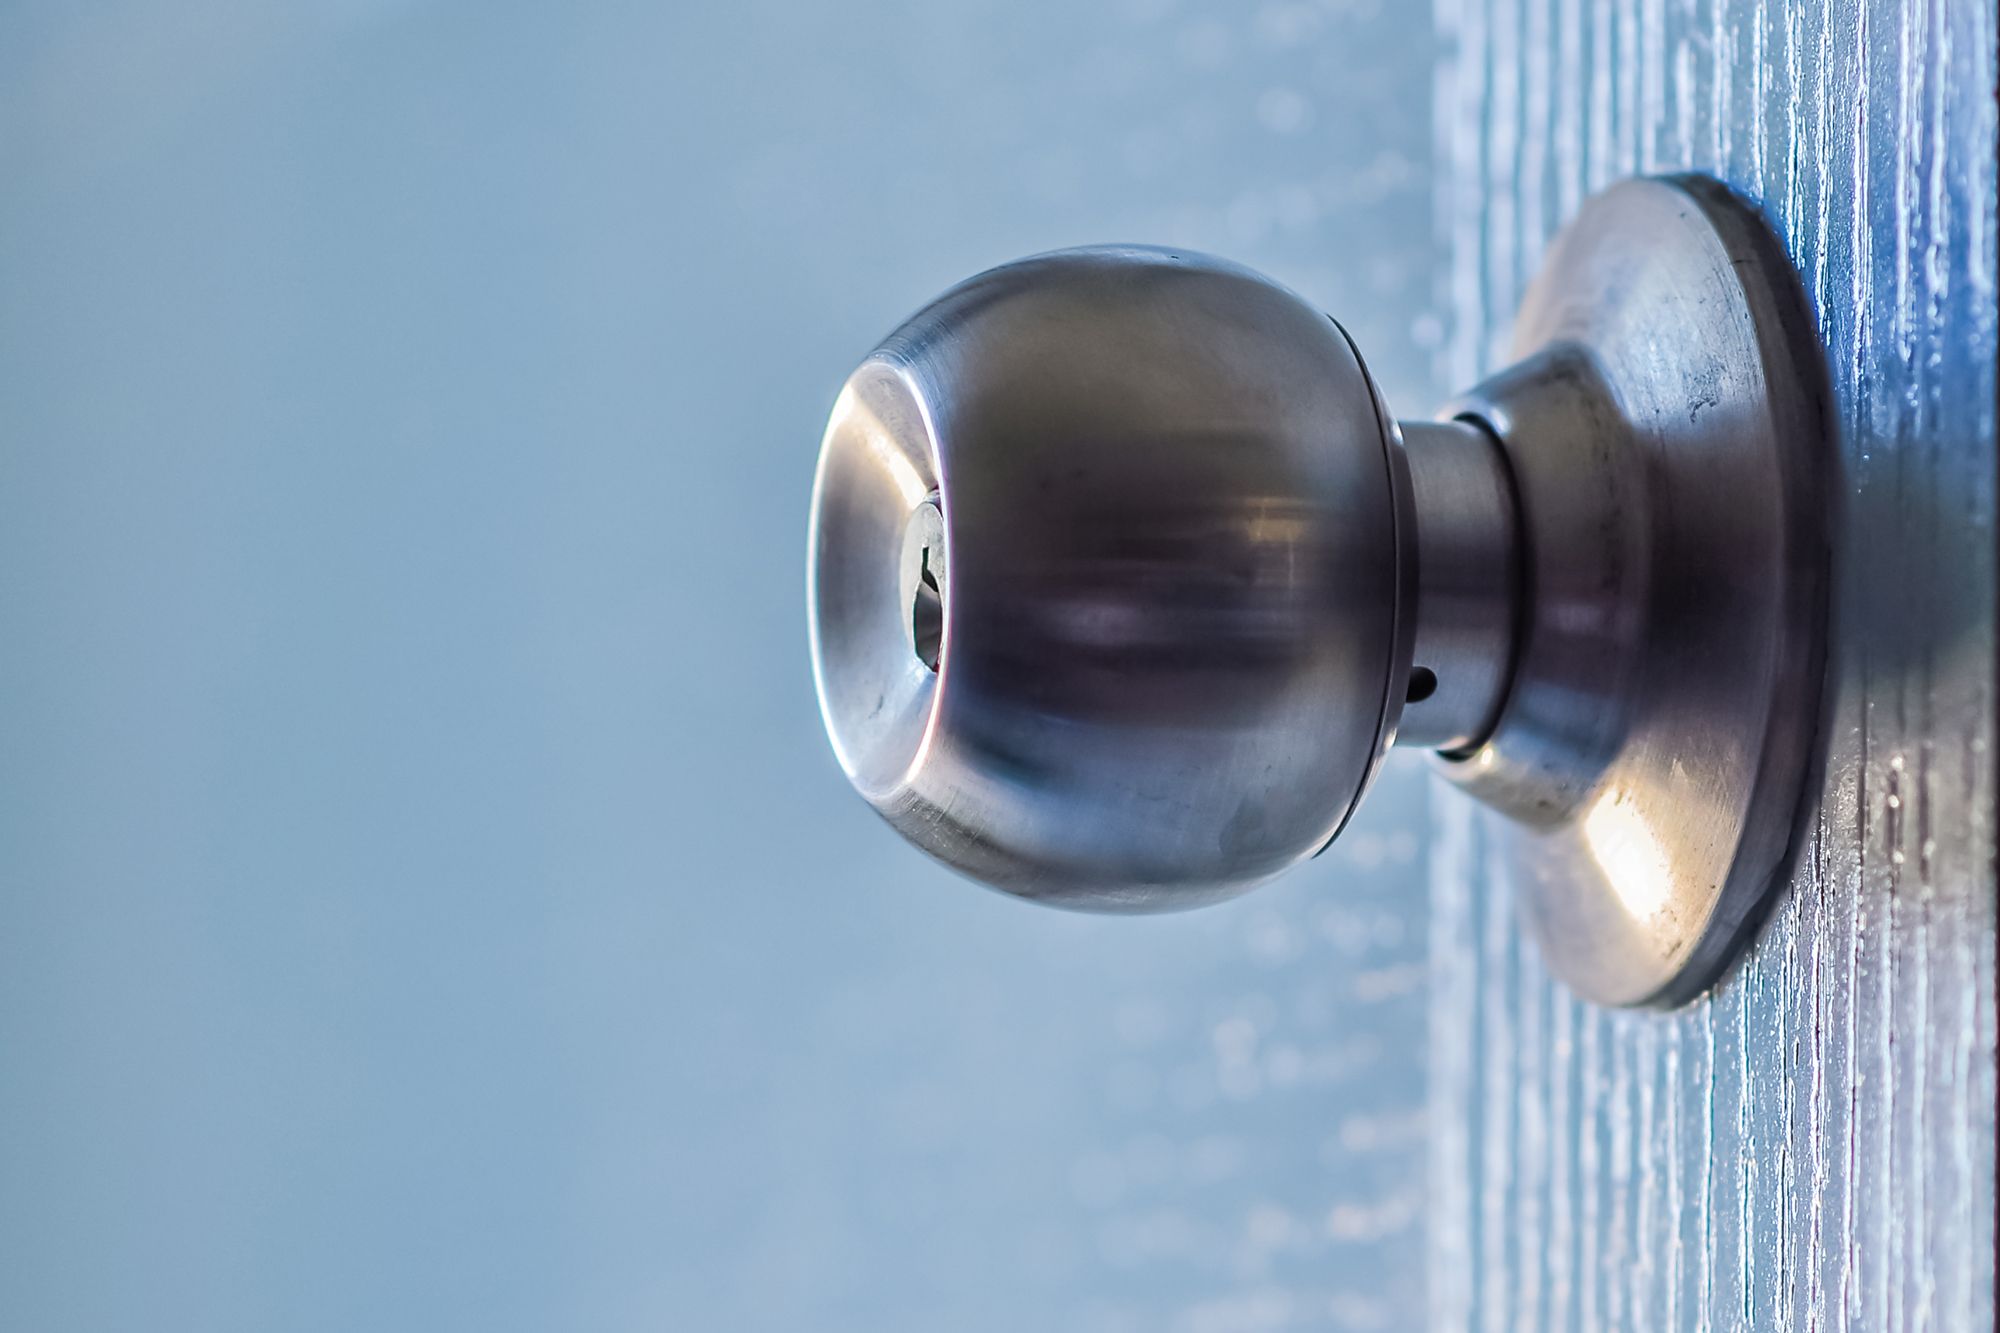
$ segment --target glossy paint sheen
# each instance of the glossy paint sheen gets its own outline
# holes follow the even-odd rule
[[[1550,236],[1591,191],[1635,171],[1710,170],[1761,203],[1799,268],[1828,351],[1842,472],[1825,776],[1788,891],[1743,965],[1709,997],[1668,1017],[1609,1014],[1578,1003],[1548,977],[1510,917],[1513,889],[1482,818],[1465,804],[1438,802],[1433,850],[1431,1322],[1436,1329],[1991,1329],[1994,1273],[1994,25],[1990,4],[1634,0],[1598,7],[1568,0],[1442,0],[1435,12],[1447,56],[1437,80],[1440,212],[1452,259],[1440,275],[1450,312],[1445,376],[1462,381],[1503,362],[1511,314]]]

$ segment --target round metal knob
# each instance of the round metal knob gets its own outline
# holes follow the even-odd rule
[[[1220,260],[1173,250],[1100,247],[1045,256],[995,269],[954,289],[899,328],[847,381],[820,454],[811,536],[813,653],[825,720],[843,767],[878,811],[920,847],[969,874],[1015,893],[1075,906],[1143,910],[1188,906],[1251,885],[1316,852],[1336,834],[1364,792],[1411,694],[1416,600],[1411,474],[1400,439],[1355,348],[1336,323],[1275,282]],[[1435,698],[1438,668],[1426,666],[1414,693]]]
[[[1630,181],[1593,200],[1556,245],[1520,316],[1517,363],[1476,387],[1447,422],[1397,424],[1341,327],[1284,287],[1236,265],[1178,250],[1106,247],[1043,255],[976,276],[916,314],[869,356],[841,390],[820,453],[809,537],[811,649],[824,720],[845,774],[884,818],[938,860],[1011,893],[1073,907],[1162,911],[1232,894],[1317,853],[1346,824],[1391,743],[1418,744],[1504,821],[1495,841],[1518,864],[1525,911],[1555,969],[1593,999],[1667,1003],[1694,993],[1752,921],[1784,856],[1816,709],[1824,560],[1816,358],[1788,267],[1753,215],[1711,182]]]

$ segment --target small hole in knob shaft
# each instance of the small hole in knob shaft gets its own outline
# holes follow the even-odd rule
[[[922,552],[920,573],[914,592],[911,614],[912,636],[916,652],[927,668],[935,673],[939,661],[944,622],[942,597],[936,575],[931,566],[932,548],[926,546]]]
[[[1417,667],[1412,670],[1407,687],[1406,702],[1412,704],[1419,703],[1429,698],[1435,693],[1438,683],[1437,676],[1430,668]]]

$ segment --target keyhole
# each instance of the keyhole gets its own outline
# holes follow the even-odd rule
[[[928,670],[937,672],[941,657],[946,605],[950,588],[947,544],[942,509],[935,494],[915,507],[904,526],[899,567],[901,598],[906,610],[905,626],[913,652]]]
[[[927,545],[922,549],[919,575],[914,589],[911,613],[912,640],[918,656],[931,671],[937,671],[940,656],[944,622],[942,595],[932,563],[934,548]]]

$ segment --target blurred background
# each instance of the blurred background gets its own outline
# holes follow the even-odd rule
[[[1034,908],[962,883],[906,847],[850,793],[821,736],[804,646],[804,519],[819,431],[840,381],[881,335],[950,282],[1026,251],[1118,239],[1216,250],[1288,281],[1342,319],[1405,414],[1435,402],[1430,15],[1390,0],[647,4],[385,0],[12,3],[0,8],[0,872],[0,1326],[8,1329],[1183,1330],[1412,1327],[1423,1305],[1425,887],[1422,767],[1398,755],[1358,823],[1320,863],[1231,905],[1177,918],[1094,919]]]

